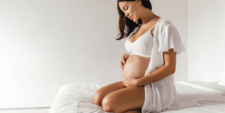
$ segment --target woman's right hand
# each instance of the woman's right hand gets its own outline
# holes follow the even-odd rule
[[[123,54],[120,60],[120,67],[122,71],[124,68],[124,63],[125,65],[127,58],[131,55],[125,54]]]

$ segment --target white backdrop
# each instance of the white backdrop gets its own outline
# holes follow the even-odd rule
[[[54,97],[61,86],[68,84],[106,84],[122,80],[122,73],[119,66],[119,60],[122,54],[126,53],[125,47],[124,43],[125,39],[119,41],[115,40],[118,32],[118,17],[116,0],[66,0],[61,1],[45,0],[0,0],[0,90],[0,109],[13,108],[46,107],[50,107]],[[187,0],[152,0],[153,12],[162,17],[170,20],[178,30],[186,49],[187,43]],[[187,51],[177,56],[177,67],[175,75],[175,81],[181,80],[187,82]]]
[[[225,67],[225,12],[225,1],[223,0],[188,0],[188,31],[187,50],[188,54],[187,58],[188,62],[188,81],[198,80],[211,81],[217,81],[222,77],[223,67]]]

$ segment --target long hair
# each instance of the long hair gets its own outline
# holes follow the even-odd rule
[[[136,1],[134,0],[117,0],[117,8],[119,16],[119,21],[118,25],[120,33],[117,35],[119,35],[117,39],[115,40],[120,40],[124,38],[124,37],[128,37],[133,30],[137,27],[140,27],[142,23],[141,19],[140,19],[136,22],[138,23],[134,22],[125,16],[124,12],[122,11],[121,10],[119,6],[119,2],[126,1]],[[142,5],[147,8],[151,10],[152,10],[152,4],[151,6],[150,0],[141,0]]]

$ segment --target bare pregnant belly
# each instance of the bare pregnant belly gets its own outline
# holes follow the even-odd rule
[[[139,56],[140,55],[131,54],[126,61],[125,66],[124,64],[124,68],[122,72],[122,78],[125,79],[123,78],[128,77],[132,76],[136,78],[140,78],[144,76],[150,61],[150,58]]]

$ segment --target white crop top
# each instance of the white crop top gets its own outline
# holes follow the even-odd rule
[[[125,42],[125,47],[128,52],[129,53],[138,55],[144,57],[151,57],[151,53],[153,46],[153,38],[151,33],[151,29],[156,25],[153,25],[150,29],[138,38],[133,42],[132,42],[129,40],[130,36],[134,33],[136,33],[137,29],[140,27],[136,27],[138,28],[136,29],[131,33],[130,34]]]

